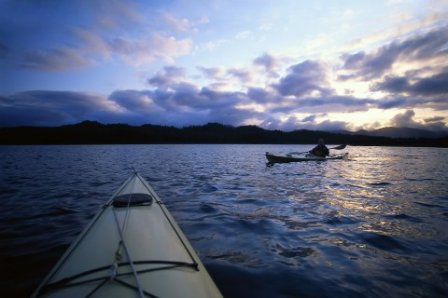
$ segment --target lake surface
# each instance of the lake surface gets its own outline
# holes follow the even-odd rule
[[[448,149],[430,148],[350,147],[343,151],[351,153],[348,160],[278,164],[268,167],[264,155],[266,151],[277,153],[309,150],[313,145],[100,145],[96,146],[0,146],[0,285],[2,297],[27,297],[53,266],[65,250],[114,192],[130,175],[133,167],[145,177],[166,204],[191,242],[223,294],[229,297],[448,297]]]

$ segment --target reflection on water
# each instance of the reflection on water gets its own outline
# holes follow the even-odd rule
[[[448,219],[448,174],[445,168],[448,158],[447,149],[420,148],[349,147],[350,158],[346,160],[282,164],[266,167],[265,152],[306,151],[310,146],[237,145],[128,145],[122,146],[0,146],[0,262],[3,269],[0,278],[0,286],[10,296],[27,296],[102,205],[135,168],[151,183],[183,229],[224,294],[229,297],[360,297],[386,297],[409,296],[446,297],[448,292],[448,237],[446,232]]]

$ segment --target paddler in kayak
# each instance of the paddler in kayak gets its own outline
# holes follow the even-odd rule
[[[312,149],[309,153],[319,157],[325,157],[329,155],[329,150],[325,145],[324,140],[321,138],[319,138],[318,143],[318,145]]]

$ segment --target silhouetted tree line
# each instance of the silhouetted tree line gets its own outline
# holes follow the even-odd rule
[[[315,144],[320,136],[329,144],[371,145],[400,146],[425,146],[448,147],[448,137],[438,138],[395,138],[325,132],[321,131],[299,130],[288,132],[276,130],[268,130],[255,126],[244,126],[236,127],[213,123],[200,126],[192,126],[181,128],[167,126],[151,125],[133,126],[125,124],[103,124],[92,121],[85,121],[78,124],[55,127],[24,127],[0,128],[0,144],[148,144],[171,143],[204,143],[227,144]]]

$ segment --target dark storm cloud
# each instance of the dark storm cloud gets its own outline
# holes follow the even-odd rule
[[[228,125],[238,126],[244,124],[247,119],[260,117],[264,116],[255,111],[243,109],[239,109],[232,106],[225,107],[227,108],[211,110],[207,118],[207,122],[216,122]]]
[[[384,80],[378,83],[371,87],[372,92],[373,91],[384,91],[392,93],[399,93],[406,92],[409,88],[410,84],[407,78],[405,77],[396,77],[386,76]]]
[[[38,107],[27,107],[10,106],[6,107],[0,107],[0,127],[19,126],[27,126],[31,125],[40,126],[51,126],[63,124],[67,122],[68,115],[62,112],[42,109]],[[2,100],[0,97],[0,102]]]
[[[232,106],[232,107],[238,104],[243,104],[247,102],[247,97],[245,93],[241,92],[231,92],[215,91],[211,89],[207,88],[202,88],[200,94],[202,96],[206,98],[208,103],[207,108],[222,108]]]
[[[35,125],[57,125],[80,122],[87,119],[99,121],[105,123],[126,123],[138,125],[148,123],[179,126],[217,122],[233,125],[242,125],[249,119],[256,119],[262,122],[261,125],[269,128],[290,130],[300,128],[337,130],[349,128],[348,123],[337,121],[329,121],[317,122],[317,119],[325,117],[327,113],[338,111],[344,112],[365,110],[371,107],[385,108],[400,107],[410,108],[421,103],[422,99],[413,99],[403,98],[384,100],[360,99],[348,96],[332,96],[325,98],[303,98],[290,102],[278,95],[278,100],[281,106],[276,105],[261,112],[249,109],[238,108],[241,104],[267,101],[271,103],[269,93],[259,89],[252,88],[247,93],[241,92],[225,92],[204,88],[199,89],[194,85],[183,82],[175,84],[171,84],[169,88],[162,87],[151,90],[117,90],[108,97],[104,97],[85,93],[61,91],[33,91],[17,93],[9,96],[0,97],[0,126]],[[408,112],[403,115],[396,116],[393,120],[394,125],[417,125],[413,120],[413,112]],[[311,115],[302,119],[291,117],[287,122],[279,120],[278,115],[290,115],[295,112],[311,113]],[[428,119],[427,124],[436,127],[444,128],[443,119],[439,118]],[[438,99],[433,105],[447,106],[446,100]]]
[[[446,57],[448,60],[448,50],[447,46],[448,34],[448,27],[443,27],[436,30],[400,41],[393,42],[380,48],[376,51],[371,53],[360,52],[353,54],[346,54],[341,57],[344,64],[343,69],[354,71],[350,74],[341,75],[339,79],[344,79],[357,77],[365,79],[369,79],[381,77],[385,73],[390,70],[393,64],[399,61],[403,62],[422,61],[437,57]]]
[[[241,92],[232,92],[216,91],[207,87],[199,88],[195,85],[187,82],[174,82],[172,81],[166,84],[166,80],[160,80],[162,81],[155,90],[150,91],[151,98],[159,105],[169,109],[184,109],[185,107],[195,109],[221,109],[241,103],[247,102],[247,97],[245,93]]]
[[[428,95],[448,95],[448,70],[447,72],[438,74],[431,77],[421,79],[417,82],[411,85],[411,89],[413,94]]]
[[[266,89],[253,87],[254,88],[248,88],[247,95],[250,99],[251,100],[257,103],[265,103],[274,102],[275,100],[278,96],[277,95],[267,91]]]
[[[187,83],[180,83],[171,86],[169,90],[160,89],[154,90],[152,97],[157,104],[169,110],[177,111],[181,112],[186,110],[184,109],[192,109],[196,110],[207,109],[212,108],[212,103],[209,97],[205,95],[194,85]],[[215,102],[217,105],[218,101]]]
[[[192,86],[182,85],[178,85],[176,89],[171,91],[163,90],[158,90],[152,91],[151,97],[158,106],[163,107],[166,113],[170,114],[170,125],[180,125],[203,124],[209,122],[216,122],[233,125],[239,125],[252,116],[258,114],[254,112],[237,108],[236,104],[246,101],[246,97],[244,93],[232,92],[219,92],[206,88],[198,89]]]
[[[143,91],[131,90],[117,91],[111,94],[109,99],[113,101],[130,112],[142,116],[146,116],[146,122],[156,121],[160,123],[178,126],[180,125],[199,124],[209,122],[217,122],[236,125],[241,123],[249,117],[255,115],[255,112],[239,109],[236,106],[241,103],[247,102],[248,98],[246,94],[241,92],[222,92],[213,90],[205,87],[200,89],[192,84],[184,82],[165,84],[166,80],[162,80],[163,84],[153,90],[147,90]]]
[[[381,109],[389,109],[393,108],[406,107],[410,105],[410,99],[403,97],[398,97],[396,98],[392,98],[379,100],[377,106]]]
[[[312,98],[302,99],[298,101],[299,104],[307,106],[315,106],[334,105],[338,105],[347,107],[347,109],[352,108],[363,110],[368,108],[368,106],[373,105],[377,102],[371,99],[362,99],[349,96],[328,96],[330,97]]]
[[[247,97],[244,93],[238,92],[227,92],[215,91],[206,87],[200,89],[192,84],[184,82],[172,83],[168,87],[164,85],[153,90],[144,91],[145,95],[150,97],[153,102],[166,110],[182,112],[188,109],[208,111],[215,109],[222,109],[232,107],[237,104],[247,101]]]
[[[148,97],[147,91],[145,92],[134,90],[117,90],[112,93],[109,97],[109,99],[115,102],[125,109],[132,111],[143,111],[151,106],[151,101]]]
[[[413,96],[398,96],[396,97],[387,98],[376,101],[376,106],[380,109],[403,108],[430,108],[436,111],[448,110],[448,102],[445,97],[426,98],[419,96],[411,97]]]
[[[372,88],[373,91],[384,91],[395,94],[399,94],[403,93],[415,96],[418,95],[425,96],[448,95],[448,72],[444,72],[433,76],[424,78],[402,77],[396,77],[386,76],[384,80],[374,85]]]
[[[45,108],[54,108],[69,111],[78,114],[84,114],[89,112],[93,109],[107,109],[107,103],[98,96],[78,92],[62,91],[29,91],[27,92],[22,92],[11,96],[12,101],[18,106],[24,105]]]
[[[0,97],[0,126],[31,125],[57,125],[81,121],[93,117],[101,117],[111,112],[111,108],[106,100],[98,96],[76,92],[58,91],[29,91],[14,94],[9,96]]]
[[[308,60],[292,66],[288,70],[288,74],[279,80],[279,83],[273,86],[279,93],[284,96],[292,95],[298,97],[307,96],[314,92],[318,92],[320,96],[326,96],[332,93],[332,90],[327,87],[328,83],[326,77],[326,73],[324,67],[319,62]]]

